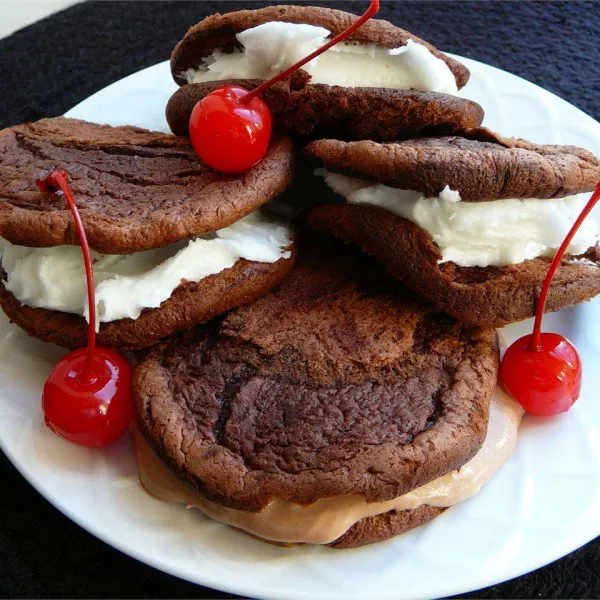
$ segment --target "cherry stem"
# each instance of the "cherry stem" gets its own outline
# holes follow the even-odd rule
[[[556,253],[544,279],[540,295],[538,300],[532,337],[529,349],[531,351],[538,352],[542,350],[541,335],[541,326],[547,299],[552,279],[567,249],[580,227],[600,198],[600,181],[596,187],[594,192],[575,222]]]
[[[283,79],[312,60],[349,36],[379,11],[379,0],[371,0],[371,3],[367,11],[350,26],[327,43],[304,58],[290,67],[254,89],[242,98],[240,102],[246,105],[255,97],[259,96],[270,87]]]
[[[85,230],[78,210],[70,189],[68,182],[68,174],[62,170],[50,172],[47,178],[48,184],[56,189],[60,188],[64,195],[75,223],[82,251],[86,275],[88,297],[89,315],[88,334],[87,357],[84,370],[80,376],[87,382],[91,381],[92,377],[92,364],[96,343],[96,314],[94,278],[89,247]]]

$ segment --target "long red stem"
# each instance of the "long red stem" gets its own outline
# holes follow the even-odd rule
[[[262,84],[244,96],[241,102],[245,104],[249,103],[253,98],[261,95],[265,90],[286,77],[332,47],[345,39],[361,26],[379,11],[379,0],[372,0],[368,9],[361,17],[345,30],[332,39],[320,48],[282,72]]]
[[[89,314],[88,335],[87,356],[85,368],[81,376],[85,380],[90,380],[91,376],[92,362],[96,344],[96,311],[94,278],[89,246],[85,230],[78,210],[70,189],[68,182],[68,176],[65,171],[59,170],[49,174],[47,180],[50,185],[56,189],[60,188],[63,192],[76,226],[77,232],[80,242],[83,257],[87,283]]]
[[[530,348],[531,351],[542,351],[541,338],[541,328],[543,316],[551,282],[556,270],[573,238],[576,234],[583,222],[589,214],[600,198],[600,181],[596,187],[594,192],[575,222],[559,248],[549,268],[544,280],[537,306],[533,331]]]

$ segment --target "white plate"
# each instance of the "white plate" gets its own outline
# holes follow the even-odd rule
[[[563,556],[600,534],[600,414],[596,390],[600,389],[600,300],[546,317],[545,328],[565,334],[574,341],[584,361],[583,397],[567,415],[547,420],[525,419],[515,454],[488,486],[475,497],[455,507],[426,526],[390,541],[361,549],[340,551],[319,547],[281,548],[260,542],[202,517],[200,513],[155,500],[144,493],[138,482],[130,438],[104,451],[90,451],[64,442],[44,427],[40,410],[40,387],[61,351],[28,338],[0,317],[0,444],[17,468],[45,497],[78,524],[120,550],[159,569],[193,582],[247,596],[278,599],[350,599],[354,598],[407,599],[435,597],[465,592],[515,577]],[[487,109],[486,124],[505,134],[525,137],[537,142],[578,144],[600,155],[600,125],[578,109],[527,81],[475,61],[462,59],[473,75],[463,94],[480,102]],[[174,88],[166,62],[133,75],[102,90],[69,112],[69,116],[113,124],[130,124],[166,130],[163,109]],[[505,329],[508,342],[530,330],[529,322]]]

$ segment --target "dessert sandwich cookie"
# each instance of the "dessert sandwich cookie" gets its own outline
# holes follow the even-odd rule
[[[264,99],[271,109],[275,129],[286,134],[318,138],[394,140],[421,134],[446,134],[480,126],[484,112],[478,104],[455,95],[468,81],[469,73],[466,67],[410,33],[383,20],[371,19],[344,41],[330,49],[284,80],[264,92]],[[235,84],[251,90],[293,64],[348,27],[357,19],[356,15],[338,10],[306,6],[273,6],[257,10],[247,10],[210,16],[191,28],[171,54],[171,68],[174,79],[182,87],[173,95],[166,109],[167,119],[175,135],[188,135],[190,116],[195,105],[200,99],[225,84]]]
[[[424,138],[384,144],[367,141],[316,140],[307,145],[306,153],[321,167],[317,172],[337,194],[338,202],[313,208],[306,217],[313,228],[358,245],[409,287],[449,314],[468,323],[498,327],[533,316],[541,285],[552,258],[600,178],[600,161],[586,150],[571,146],[536,145],[520,139],[506,139],[483,128],[452,137]],[[566,255],[554,277],[545,310],[554,311],[590,299],[600,292],[600,259],[597,223],[588,218],[568,247]]]
[[[354,547],[388,539],[432,519],[457,502],[476,493],[510,455],[523,409],[496,388],[499,353],[495,330],[466,325],[423,303],[366,255],[339,242],[314,238],[304,242],[294,271],[271,293],[230,313],[224,318],[176,335],[147,351],[134,370],[133,391],[137,428],[135,435],[139,474],[144,487],[156,497],[198,508],[210,517],[265,540],[281,544],[328,544],[338,548]]]
[[[293,148],[289,139],[274,136],[264,160],[242,175],[222,175],[206,167],[198,159],[188,140],[132,127],[111,127],[60,117],[12,127],[0,132],[0,241],[1,263],[0,304],[10,320],[42,340],[73,348],[86,345],[87,296],[85,275],[76,229],[63,194],[38,188],[37,182],[56,169],[67,171],[91,249],[96,282],[98,342],[104,346],[137,348],[147,346],[172,333],[193,326],[265,293],[280,281],[291,268],[295,254],[294,234],[288,225],[270,217],[258,209],[288,187],[293,171]]]

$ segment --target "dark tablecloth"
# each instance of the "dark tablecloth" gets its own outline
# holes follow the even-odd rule
[[[263,7],[267,2],[101,2],[82,3],[0,41],[0,126],[61,114],[89,95],[124,76],[168,58],[172,47],[190,26],[211,12]],[[381,15],[442,48],[511,71],[558,94],[594,116],[600,119],[600,2],[397,2],[383,0]],[[0,597],[168,598],[227,598],[231,596],[183,582],[139,563],[100,542],[67,519],[37,494],[2,454],[0,458]],[[600,598],[600,540],[595,541],[560,561],[521,578],[470,594],[478,598]],[[328,4],[361,13],[367,2],[335,2]]]

